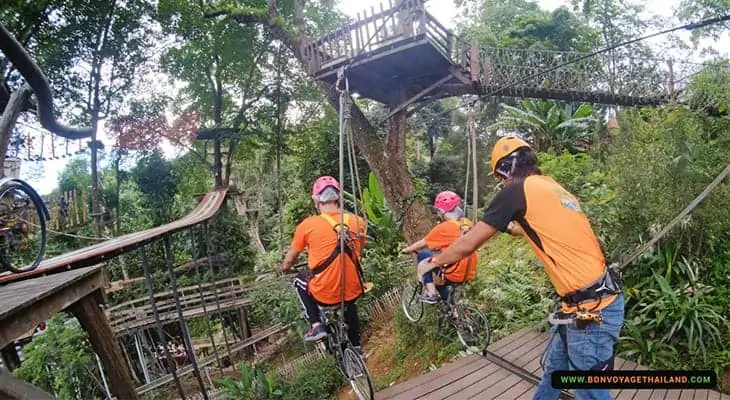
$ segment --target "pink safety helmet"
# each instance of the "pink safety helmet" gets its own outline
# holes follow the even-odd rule
[[[312,195],[314,196],[318,195],[328,187],[331,186],[339,192],[340,190],[340,186],[337,180],[330,176],[321,176],[314,182],[312,190]]]
[[[445,213],[453,210],[460,205],[461,201],[460,196],[452,191],[441,191],[436,197],[434,203],[434,207]]]

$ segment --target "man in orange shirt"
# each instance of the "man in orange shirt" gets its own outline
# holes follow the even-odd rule
[[[493,174],[505,184],[489,205],[482,219],[463,237],[454,242],[446,251],[422,262],[426,268],[453,263],[474,251],[500,231],[524,237],[537,255],[561,300],[561,311],[553,314],[567,324],[554,324],[553,333],[559,335],[559,340],[550,340],[542,379],[532,399],[557,399],[560,393],[551,383],[552,372],[559,370],[612,370],[619,335],[624,319],[624,302],[619,276],[614,270],[606,267],[604,256],[587,217],[583,214],[578,200],[551,178],[543,175],[538,166],[538,159],[530,145],[518,137],[510,136],[499,139],[493,148],[491,161]],[[611,399],[610,392],[606,389],[575,389],[576,399]]]
[[[464,211],[460,208],[461,200],[457,193],[450,191],[443,191],[438,194],[434,201],[434,205],[442,222],[436,225],[425,237],[402,250],[405,253],[412,253],[424,248],[431,250],[418,252],[418,262],[429,257],[435,252],[443,251],[472,227],[472,222],[464,216]],[[444,300],[448,299],[448,285],[462,283],[475,278],[478,258],[476,252],[473,252],[452,265],[435,270],[419,271],[419,275],[426,287],[426,292],[420,295],[421,301],[435,305],[439,300],[439,295]],[[435,278],[444,283],[437,285],[433,282]]]
[[[308,249],[308,269],[298,272],[293,283],[310,325],[310,329],[304,337],[305,341],[317,341],[327,336],[326,328],[321,324],[318,305],[327,306],[339,305],[344,293],[345,307],[345,320],[349,327],[348,338],[357,351],[361,352],[360,343],[360,327],[356,301],[364,292],[360,263],[361,251],[365,244],[365,219],[345,212],[345,230],[341,232],[346,236],[345,244],[344,289],[341,284],[343,269],[341,264],[340,241],[339,230],[342,218],[338,202],[340,198],[340,185],[334,177],[324,176],[317,179],[313,185],[312,198],[319,214],[307,218],[297,226],[290,248],[281,266],[282,271],[289,270],[303,250]]]

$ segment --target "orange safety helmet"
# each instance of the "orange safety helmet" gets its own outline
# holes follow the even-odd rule
[[[527,142],[520,138],[515,136],[506,136],[499,139],[495,144],[492,151],[491,160],[492,173],[496,176],[498,172],[497,169],[500,161],[517,150],[522,148],[526,148],[532,151],[532,147]]]

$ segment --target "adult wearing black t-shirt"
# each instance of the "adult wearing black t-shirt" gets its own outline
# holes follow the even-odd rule
[[[498,232],[504,232],[524,237],[537,255],[561,300],[561,311],[567,314],[585,311],[602,316],[603,321],[584,326],[566,325],[555,326],[552,332],[561,334],[550,341],[544,374],[533,399],[558,399],[559,391],[551,386],[551,373],[557,370],[571,370],[612,369],[615,348],[624,318],[624,300],[619,288],[618,277],[606,268],[604,256],[587,218],[582,212],[579,201],[550,177],[541,174],[536,155],[529,144],[517,137],[512,136],[499,139],[493,148],[491,162],[494,175],[505,184],[489,205],[482,218],[467,234],[456,241],[444,252],[422,262],[425,268],[454,263],[477,249]],[[577,389],[575,399],[611,399],[610,392],[605,389]]]

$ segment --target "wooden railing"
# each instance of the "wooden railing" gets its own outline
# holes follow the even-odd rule
[[[260,284],[243,284],[239,278],[230,278],[211,283],[201,284],[202,296],[197,285],[178,288],[179,301],[184,317],[192,317],[215,313],[219,309],[234,309],[250,304],[250,300],[245,294]],[[151,303],[148,295],[140,298],[122,303],[118,305],[108,308],[106,312],[113,330],[119,335],[135,329],[153,324],[155,321]],[[177,320],[177,306],[171,290],[153,295],[160,320]]]
[[[306,59],[310,60],[309,68],[310,74],[330,67],[358,55],[375,51],[401,41],[425,37],[447,57],[451,57],[454,50],[454,34],[442,25],[431,15],[426,11],[421,0],[401,0],[402,4],[394,6],[392,2],[399,0],[389,0],[389,8],[385,9],[381,2],[379,13],[375,11],[375,7],[371,7],[369,16],[366,9],[362,14],[358,13],[356,19],[352,22],[344,25],[305,45],[303,52]]]

